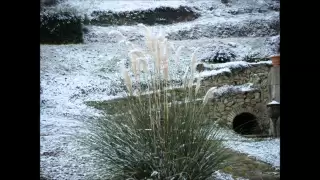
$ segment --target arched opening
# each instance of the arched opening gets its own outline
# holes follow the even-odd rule
[[[257,121],[255,115],[252,114],[247,112],[245,112],[236,116],[233,120],[233,127],[234,131],[242,135],[247,135],[260,134],[261,132]]]

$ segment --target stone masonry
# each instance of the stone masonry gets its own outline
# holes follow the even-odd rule
[[[271,99],[268,88],[268,73],[272,65],[265,63],[257,64],[257,63],[253,65],[246,68],[240,69],[231,69],[231,73],[223,73],[212,77],[208,77],[203,80],[202,87],[203,92],[208,90],[212,87],[216,86],[219,93],[215,93],[212,99],[209,104],[210,108],[209,113],[211,113],[212,120],[217,122],[222,125],[232,128],[232,123],[235,117],[243,113],[249,113],[255,116],[261,129],[262,129],[264,133],[268,133],[270,124],[267,114],[266,110],[266,106],[267,102]],[[251,88],[243,88],[243,85],[247,83],[251,83]]]

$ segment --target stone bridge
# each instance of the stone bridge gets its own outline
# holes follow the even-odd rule
[[[209,113],[213,113],[211,116],[213,121],[217,121],[220,125],[232,128],[238,133],[247,135],[250,134],[270,134],[270,121],[267,112],[266,104],[270,101],[268,77],[268,74],[272,66],[271,63],[266,62],[262,63],[250,63],[246,66],[231,68],[229,72],[222,72],[213,76],[207,76],[204,80],[202,90],[212,94],[208,103],[209,109]],[[210,87],[217,87],[211,92]]]

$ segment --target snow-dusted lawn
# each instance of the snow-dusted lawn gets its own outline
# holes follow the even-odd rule
[[[280,140],[278,139],[271,139],[273,140],[268,140],[252,142],[231,141],[228,141],[224,142],[225,146],[235,150],[239,152],[247,154],[257,159],[265,162],[277,168],[281,167],[280,166]]]
[[[63,180],[61,179],[76,180],[85,179],[85,175],[92,173],[93,162],[89,156],[79,152],[81,148],[72,137],[84,130],[81,121],[86,120],[93,116],[99,116],[99,111],[85,105],[83,101],[100,101],[120,97],[124,95],[119,73],[120,61],[127,57],[127,52],[124,46],[118,44],[115,38],[110,37],[106,34],[112,30],[119,30],[131,40],[141,44],[141,30],[135,26],[105,27],[94,27],[89,27],[89,33],[85,38],[85,44],[69,45],[41,45],[41,86],[43,90],[41,97],[40,129],[41,133],[40,139],[41,164],[44,174],[48,175],[53,179]],[[239,59],[250,52],[261,52],[261,54],[267,54],[271,52],[271,47],[262,47],[268,37],[215,38],[211,36],[211,27],[228,25],[241,24],[250,20],[269,20],[278,16],[279,12],[273,12],[233,15],[227,12],[232,9],[249,8],[259,8],[271,0],[258,1],[252,0],[235,1],[232,7],[227,7],[218,0],[195,1],[191,0],[172,1],[166,0],[156,1],[152,0],[134,1],[83,0],[65,0],[59,7],[74,7],[82,14],[89,14],[94,10],[104,10],[109,9],[115,11],[145,9],[164,5],[174,7],[187,4],[197,6],[203,15],[195,21],[155,27],[160,27],[166,32],[174,35],[178,30],[186,31],[196,29],[195,33],[199,33],[202,38],[190,40],[173,41],[174,46],[187,45],[182,51],[179,66],[173,64],[170,68],[172,76],[183,75],[184,67],[189,64],[192,47],[201,47],[195,56],[200,57],[213,46],[223,45],[227,46],[237,54]],[[280,154],[280,139],[268,139],[261,141],[256,141],[238,136],[232,131],[224,130],[225,139],[224,144],[230,148],[249,155],[279,168]],[[229,71],[232,66],[247,66],[245,62],[232,62],[221,65],[215,65],[210,73],[205,72],[204,75],[211,75],[223,71]],[[221,180],[233,180],[229,174],[217,173]],[[210,39],[205,37],[210,34]],[[270,41],[278,38],[274,37]]]
[[[116,88],[110,85],[113,81],[117,82],[119,77],[114,73],[105,73],[98,70],[102,67],[107,66],[106,60],[116,60],[110,57],[113,52],[105,53],[110,55],[102,57],[104,47],[98,45],[94,48],[91,46],[82,45],[64,46],[41,46],[43,58],[41,62],[42,67],[41,76],[41,85],[43,89],[43,93],[41,96],[42,103],[41,110],[41,154],[41,164],[44,169],[44,173],[47,173],[57,179],[83,179],[84,174],[91,173],[92,162],[90,162],[90,157],[84,157],[78,154],[79,147],[72,138],[72,135],[76,134],[82,131],[82,125],[80,121],[98,115],[98,111],[83,104],[85,100],[104,100],[116,97],[111,95],[106,94],[111,92],[107,89]],[[279,140],[269,140],[257,142],[242,138],[238,136],[231,131],[224,131],[228,135],[224,145],[237,151],[251,155],[262,161],[272,164],[274,166],[279,166]],[[105,93],[100,89],[106,89]],[[110,75],[109,80],[105,78]],[[80,51],[84,49],[88,51]],[[82,93],[82,91],[90,93]],[[51,156],[47,154],[54,154]]]
[[[96,44],[72,45],[41,45],[41,85],[43,89],[41,109],[41,122],[40,126],[41,132],[41,165],[44,169],[44,173],[47,173],[57,179],[83,179],[84,174],[90,173],[92,165],[89,158],[79,154],[79,148],[72,138],[74,135],[82,131],[82,125],[81,121],[93,116],[100,115],[98,111],[83,104],[84,101],[92,101],[107,100],[118,96],[122,96],[120,85],[121,85],[119,73],[118,59],[124,58],[126,55],[116,43],[109,43],[105,44],[95,43]],[[268,140],[256,142],[249,139],[238,136],[231,131],[226,130],[227,139],[224,144],[234,150],[247,154],[276,167],[279,167],[279,140]],[[213,70],[210,74],[214,74],[221,70],[240,65],[247,65],[241,61],[222,65],[216,65],[218,70]],[[185,55],[185,60],[181,59],[186,65],[189,61],[189,57]]]

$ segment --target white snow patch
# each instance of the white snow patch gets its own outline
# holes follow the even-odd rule
[[[231,73],[231,70],[228,68],[222,68],[222,69],[207,71],[205,71],[198,74],[200,74],[199,76],[203,78],[206,77],[216,76],[218,74],[222,74],[220,73],[226,72]]]
[[[252,66],[250,65],[267,64],[272,64],[272,61],[270,60],[268,61],[263,61],[250,63],[243,61],[237,61],[222,63],[213,64],[203,63],[205,65],[203,66],[209,69],[213,69],[216,70],[224,68],[246,68]]]
[[[280,168],[280,140],[278,139],[273,139],[269,140],[252,142],[231,141],[226,141],[223,143],[225,146],[242,153],[248,154],[248,155],[256,158],[257,159],[267,163],[278,169]]]
[[[214,175],[215,179],[218,180],[247,180],[249,179],[241,178],[240,177],[235,179],[234,179],[231,174],[224,173],[219,171],[216,171]]]
[[[231,93],[246,92],[256,90],[255,88],[252,88],[253,83],[248,83],[246,84],[234,86],[232,85],[226,85],[216,88],[218,87],[212,87],[207,91],[205,96],[204,97],[203,102],[206,103],[213,100],[215,97],[215,99],[218,98],[227,93]]]
[[[280,103],[274,100],[269,103],[267,104],[269,105],[276,104],[280,104]]]
[[[232,62],[221,63],[213,64],[204,63],[204,66],[207,68],[211,69],[215,69],[230,68],[249,67],[251,63],[250,63],[243,61],[234,61]]]
[[[209,77],[213,77],[219,74],[227,72],[227,73],[231,73],[231,69],[236,68],[247,68],[255,64],[270,64],[273,62],[269,61],[263,61],[255,63],[250,63],[242,61],[236,61],[232,62],[215,64],[211,64],[203,63],[205,68],[212,69],[214,70],[204,71],[198,74],[201,78]]]
[[[257,90],[251,86],[254,84],[250,83],[247,83],[247,84],[232,86],[234,85],[225,85],[218,88],[214,91],[214,97],[217,98],[221,96],[226,93],[232,93],[247,92]]]
[[[250,157],[251,157],[269,164],[275,168],[280,170],[280,139],[266,138],[260,141],[256,141],[255,138],[247,138],[240,135],[236,133],[233,130],[222,128],[216,137],[223,140],[223,144],[227,147],[232,149],[238,152],[246,154]]]
[[[263,61],[251,63],[249,64],[272,64],[272,61],[270,60],[268,61]]]

